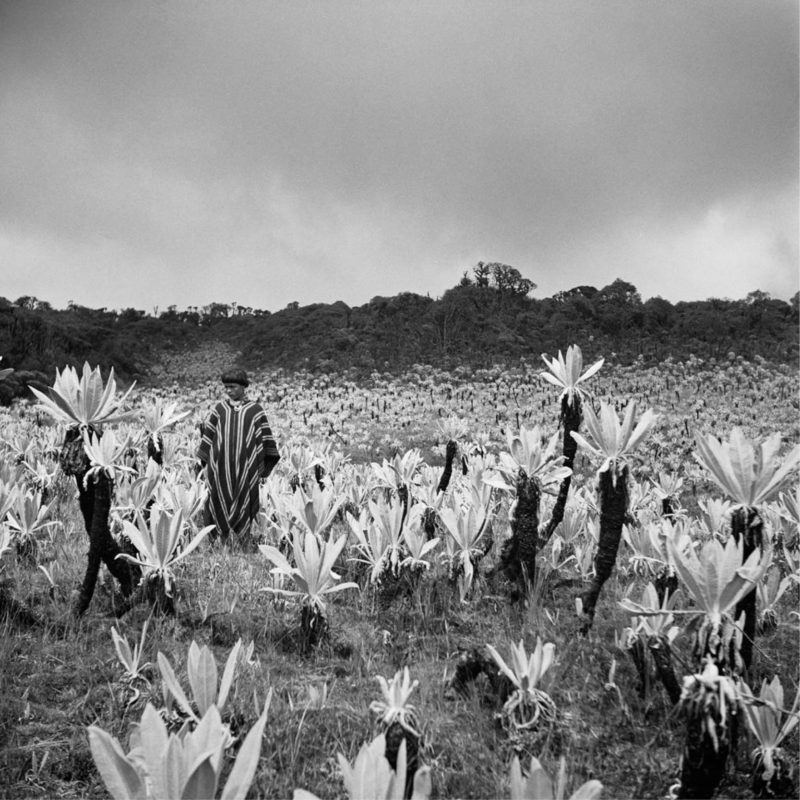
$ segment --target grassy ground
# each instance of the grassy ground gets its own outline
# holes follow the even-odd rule
[[[150,621],[144,659],[155,665],[158,652],[164,652],[185,682],[187,649],[192,640],[212,646],[220,668],[237,638],[254,642],[254,662],[240,669],[226,717],[235,730],[250,728],[271,688],[274,694],[252,796],[286,798],[299,786],[328,799],[345,796],[335,757],[339,751],[350,759],[378,731],[368,703],[380,696],[375,675],[391,676],[406,664],[420,684],[412,696],[424,732],[423,762],[432,766],[434,796],[450,798],[508,798],[507,770],[514,753],[537,756],[554,776],[561,756],[567,758],[570,791],[592,777],[605,784],[605,798],[659,798],[677,779],[683,726],[659,684],[643,699],[636,690],[637,676],[629,657],[614,646],[614,633],[628,622],[616,603],[625,588],[615,574],[604,590],[590,636],[578,636],[574,602],[577,586],[558,583],[555,574],[538,583],[530,604],[511,604],[498,584],[481,577],[473,602],[464,605],[446,584],[424,584],[415,596],[388,598],[352,591],[336,596],[329,608],[330,640],[305,654],[297,646],[298,609],[263,592],[269,567],[262,555],[235,553],[205,545],[179,575],[177,617]],[[78,622],[69,615],[69,593],[81,578],[87,544],[74,501],[66,491],[60,508],[66,529],[57,535],[55,590],[40,570],[16,565],[9,571],[15,597],[36,611],[40,624],[27,625],[7,620],[0,632],[0,795],[8,797],[107,797],[92,760],[85,727],[97,724],[126,743],[130,724],[138,720],[148,698],[161,705],[159,670],[150,668],[151,685],[141,685],[139,698],[123,683],[111,636],[113,601],[110,583],[99,587],[88,613]],[[500,704],[480,682],[471,696],[461,697],[447,686],[461,654],[491,642],[505,656],[511,643],[523,638],[530,651],[538,637],[556,644],[556,663],[543,680],[559,711],[557,723],[523,738],[512,739],[494,718]],[[756,676],[780,674],[790,703],[798,684],[798,630],[787,611],[799,603],[796,590],[783,600],[780,626],[758,640]],[[744,735],[719,797],[748,797],[749,752],[753,743]],[[115,624],[132,643],[138,639],[149,610],[141,605]],[[310,691],[328,686],[325,705],[312,701]],[[797,751],[796,736],[787,749]],[[492,566],[491,553],[481,569]]]

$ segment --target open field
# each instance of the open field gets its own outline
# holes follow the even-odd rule
[[[406,666],[419,684],[410,697],[421,734],[420,763],[431,767],[432,796],[446,798],[510,797],[509,768],[515,753],[526,767],[534,755],[554,777],[564,756],[570,793],[592,778],[603,783],[605,798],[663,798],[677,779],[687,723],[650,666],[639,672],[624,633],[632,618],[618,601],[639,598],[659,571],[637,543],[642,530],[695,543],[729,539],[732,515],[722,493],[694,457],[696,434],[728,440],[735,427],[754,443],[779,433],[781,458],[800,442],[797,371],[734,359],[720,363],[668,363],[654,369],[606,366],[586,383],[586,408],[609,402],[620,414],[631,399],[659,415],[647,437],[629,457],[629,512],[613,575],[603,587],[592,626],[583,637],[575,601],[591,577],[601,517],[595,475],[603,460],[581,448],[575,462],[567,518],[538,554],[535,580],[522,598],[498,568],[503,543],[510,538],[515,496],[507,468],[513,436],[538,425],[546,439],[559,430],[559,390],[539,378],[540,365],[447,374],[422,366],[401,377],[374,374],[368,385],[337,376],[277,373],[259,376],[248,393],[263,402],[284,457],[261,491],[265,508],[246,547],[232,551],[207,540],[174,569],[175,615],[158,615],[144,602],[115,620],[121,597],[105,571],[88,611],[77,620],[71,612],[72,596],[85,571],[87,539],[75,496],[75,482],[58,471],[53,457],[65,430],[25,406],[0,412],[3,486],[45,491],[50,526],[37,532],[28,551],[11,541],[0,568],[4,589],[31,617],[10,613],[0,625],[0,795],[11,797],[107,797],[90,751],[87,726],[99,726],[127,745],[132,722],[139,722],[148,700],[158,709],[167,706],[158,654],[166,656],[186,688],[189,644],[210,645],[221,670],[238,639],[253,650],[240,659],[223,718],[239,741],[256,722],[269,692],[273,693],[251,796],[286,798],[298,787],[324,798],[347,797],[336,758],[340,752],[350,761],[381,729],[370,703],[381,698],[377,675],[389,679]],[[774,607],[776,625],[760,626],[747,683],[757,692],[763,678],[780,677],[788,709],[800,685],[798,602],[797,472],[784,489],[760,507],[775,580],[788,580]],[[311,647],[302,639],[300,604],[279,592],[293,586],[255,545],[267,543],[283,550],[302,527],[292,479],[333,516],[319,538],[329,542],[348,537],[335,571],[358,587],[325,596],[328,635]],[[507,661],[511,645],[522,640],[530,654],[539,638],[554,645],[554,661],[537,686],[554,701],[555,717],[525,730],[513,726],[495,687],[484,674],[460,692],[452,680],[463,658],[492,644]],[[201,422],[220,393],[212,383],[191,387],[168,384],[132,394],[128,406],[139,410],[159,396],[191,414],[163,432],[164,466],[158,503],[169,509],[168,492],[195,484],[190,468]],[[396,508],[404,479],[412,507],[434,508],[436,545],[419,559],[429,566],[403,569],[409,546],[401,538],[378,559],[355,532],[372,530],[382,509]],[[754,741],[740,713],[739,734],[717,797],[749,797]],[[471,550],[464,551],[445,523],[447,507],[464,516],[483,499],[485,523]],[[110,632],[113,625],[133,646],[148,619],[141,678],[127,682]],[[694,630],[678,614],[671,654],[677,680],[695,671]],[[147,438],[137,417],[108,427],[121,442],[129,433],[134,453],[124,462],[144,473]],[[463,461],[442,497],[436,498],[447,443],[456,439]],[[111,517],[115,530],[126,513],[129,479],[120,472]],[[674,524],[662,522],[664,488],[670,486]],[[544,524],[553,510],[555,496],[545,491],[538,517]],[[797,768],[798,729],[782,745]],[[682,586],[675,611],[690,611],[696,604]],[[422,513],[406,521],[422,532]],[[186,524],[188,538],[198,531],[194,517]]]

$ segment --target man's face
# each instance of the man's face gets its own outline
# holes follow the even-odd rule
[[[229,398],[235,401],[241,400],[244,397],[245,387],[237,383],[225,383],[224,386]]]

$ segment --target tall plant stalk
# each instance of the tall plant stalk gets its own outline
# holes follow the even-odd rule
[[[563,397],[561,403],[561,421],[563,425],[563,465],[573,471],[574,461],[578,445],[571,433],[579,431],[583,419],[582,408],[582,402],[580,396],[575,394],[570,402],[567,396]],[[543,528],[540,538],[542,546],[547,542],[563,519],[569,492],[571,486],[572,472],[561,481],[556,500],[549,520]]]
[[[610,576],[614,566],[624,523],[628,510],[629,497],[628,492],[629,460],[634,449],[642,443],[655,423],[657,417],[651,409],[643,413],[634,428],[635,403],[631,402],[626,409],[621,423],[612,405],[602,403],[598,416],[590,406],[585,409],[589,440],[577,433],[571,434],[581,447],[605,459],[598,471],[598,488],[600,511],[600,527],[597,551],[595,557],[595,575],[589,586],[581,595],[582,630],[585,634],[592,625],[597,601],[603,586]]]
[[[731,520],[733,537],[737,543],[741,541],[742,545],[742,557],[745,561],[756,549],[763,551],[763,523],[757,509],[744,507],[739,507],[733,511]],[[736,604],[735,615],[737,621],[744,612],[743,638],[740,653],[745,669],[749,672],[752,665],[753,651],[757,625],[757,595],[756,588],[754,588]]]
[[[589,586],[581,595],[582,609],[584,616],[584,629],[588,630],[592,623],[601,590],[613,571],[620,542],[624,523],[628,510],[628,469],[625,465],[617,475],[609,470],[601,473],[599,477],[600,523],[599,539],[594,561],[595,573]]]
[[[567,348],[566,359],[559,350],[558,358],[549,359],[543,353],[542,358],[549,370],[539,374],[543,379],[563,390],[561,394],[560,421],[563,426],[563,465],[571,471],[562,480],[550,520],[544,525],[540,535],[542,547],[547,542],[562,521],[571,483],[573,465],[578,445],[572,434],[577,433],[583,420],[582,407],[583,392],[579,385],[598,372],[605,360],[600,359],[583,372],[583,359],[581,350],[576,344]]]

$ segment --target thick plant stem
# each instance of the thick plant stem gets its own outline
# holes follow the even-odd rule
[[[665,636],[651,636],[648,642],[648,647],[653,659],[659,677],[673,705],[679,702],[681,694],[681,689],[674,670],[670,645]]]
[[[599,484],[600,502],[600,526],[598,546],[594,561],[595,573],[591,583],[581,596],[582,606],[584,616],[583,633],[587,632],[593,621],[596,605],[603,586],[610,576],[614,567],[628,505],[628,469],[624,466],[619,473],[615,473],[613,467],[600,474]]]
[[[313,606],[309,605],[303,605],[301,609],[301,643],[303,651],[308,651],[320,644],[328,636],[328,629],[327,620],[320,610]]]
[[[723,776],[729,752],[729,747],[724,724],[718,727],[718,746],[715,746],[706,729],[703,714],[691,716],[687,722],[687,736],[682,756],[679,798],[693,799],[711,798]]]
[[[743,562],[757,549],[763,548],[763,524],[757,509],[753,508],[737,508],[732,515],[732,533],[736,542],[742,542],[742,554]],[[745,617],[742,641],[740,653],[745,669],[749,671],[752,665],[753,649],[756,632],[756,621],[757,613],[756,600],[757,596],[755,588],[737,603],[734,617],[737,621],[744,611]]]
[[[512,537],[504,546],[500,561],[500,569],[509,580],[516,582],[521,592],[525,591],[526,583],[532,585],[534,581],[538,538],[538,520],[540,493],[537,482],[520,469],[517,477],[516,494],[516,507],[511,527]]]
[[[571,434],[578,431],[583,418],[580,395],[575,393],[570,404],[567,397],[562,400],[561,417],[564,426],[563,445],[564,466],[572,469],[577,449],[577,443]],[[542,531],[540,544],[544,546],[562,521],[571,483],[572,474],[562,480],[551,517]]]
[[[385,733],[385,756],[392,769],[396,771],[397,767],[397,762],[400,746],[404,740],[406,744],[406,778],[404,799],[409,800],[413,789],[413,779],[419,765],[419,737],[407,729],[398,721],[394,721],[387,729]]]
[[[438,492],[444,493],[447,489],[451,480],[453,464],[457,451],[457,445],[455,441],[449,440],[446,447],[446,459],[442,475],[437,488]]]
[[[630,655],[636,669],[639,680],[637,688],[638,693],[641,698],[646,699],[650,693],[650,669],[644,645],[642,639],[637,636],[633,642],[629,650]]]
[[[76,475],[80,496],[79,503],[86,523],[90,541],[87,567],[74,612],[79,616],[85,613],[92,599],[101,563],[105,563],[112,575],[119,581],[123,595],[128,596],[134,591],[134,576],[131,569],[127,563],[116,558],[121,551],[110,532],[108,521],[112,494],[112,482],[104,473],[98,473],[94,478],[84,482],[82,475]]]

